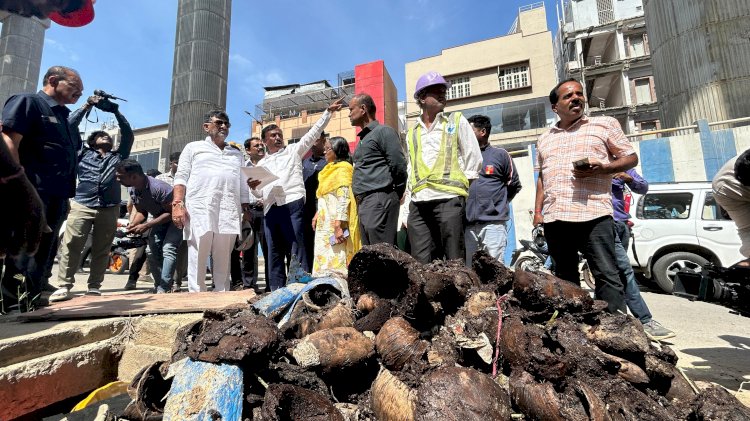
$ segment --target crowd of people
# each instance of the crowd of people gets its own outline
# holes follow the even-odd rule
[[[120,185],[128,187],[132,208],[127,233],[148,236],[148,258],[155,293],[179,292],[186,277],[189,292],[207,291],[206,274],[209,265],[214,291],[258,287],[258,248],[264,257],[266,292],[285,286],[290,265],[296,265],[316,276],[333,272],[345,274],[348,263],[362,245],[386,243],[400,246],[423,264],[438,259],[460,259],[470,266],[473,253],[481,249],[503,262],[511,213],[508,206],[522,187],[510,153],[489,143],[492,122],[487,116],[445,112],[449,84],[438,72],[428,72],[417,80],[414,97],[422,112],[403,140],[394,129],[377,121],[375,101],[365,92],[352,96],[346,104],[351,124],[359,128],[359,142],[353,154],[345,137],[331,137],[324,131],[333,114],[343,109],[345,98],[336,99],[298,142],[286,145],[282,129],[271,123],[241,145],[228,141],[230,118],[222,109],[207,113],[202,125],[206,137],[169,156],[170,170],[156,177],[148,176],[138,162],[128,158],[134,137],[126,119],[109,99],[92,95],[81,108],[71,114],[66,106],[80,99],[84,86],[76,70],[56,65],[46,72],[43,89],[35,94],[19,94],[9,99],[3,110],[2,171],[0,185],[23,202],[5,218],[0,252],[15,256],[5,259],[4,291],[13,289],[7,278],[24,279],[33,297],[48,287],[61,224],[68,218],[61,246],[57,284],[49,301],[69,300],[84,241],[93,232],[88,294],[99,295],[120,201]],[[595,297],[606,301],[610,312],[632,312],[655,339],[675,335],[654,320],[641,296],[626,253],[630,236],[628,204],[622,197],[629,190],[644,194],[649,183],[634,170],[638,157],[614,117],[586,117],[582,84],[571,78],[553,87],[548,100],[560,120],[537,140],[536,193],[533,225],[543,224],[556,275],[568,281],[579,283],[578,252],[585,257],[595,278]],[[748,157],[728,163],[715,187],[723,193],[716,198],[742,222],[746,205],[731,202],[750,181],[735,171]],[[116,150],[108,133],[96,131],[83,143],[76,127],[91,106],[115,115],[123,135]],[[137,272],[127,280],[126,289],[136,288]],[[749,231],[744,221],[740,233]]]

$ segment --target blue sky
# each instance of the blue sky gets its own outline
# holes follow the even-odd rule
[[[354,69],[356,64],[382,59],[397,87],[399,99],[405,98],[404,66],[407,62],[441,53],[441,49],[506,34],[521,6],[532,4],[533,0],[466,1],[426,0],[375,0],[368,2],[333,0],[277,0],[273,1],[233,0],[227,111],[233,123],[230,138],[241,139],[250,131],[251,119],[243,111],[254,113],[254,106],[262,102],[264,86],[309,82],[324,79],[336,83],[337,73]],[[168,121],[177,0],[98,0],[95,6],[96,19],[83,28],[67,28],[54,24],[47,30],[42,60],[42,74],[51,65],[60,64],[76,68],[81,73],[85,87],[84,98],[98,88],[127,99],[121,106],[121,110],[135,128],[161,124]],[[555,2],[545,1],[549,28],[556,29]]]

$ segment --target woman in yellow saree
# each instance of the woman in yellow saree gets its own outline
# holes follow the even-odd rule
[[[326,272],[336,271],[346,275],[348,263],[361,246],[356,205],[351,188],[353,171],[348,142],[342,137],[332,137],[326,144],[324,150],[326,159],[328,163],[319,174],[319,186],[316,193],[318,200],[318,209],[313,221],[315,232],[313,270],[312,275],[316,276]]]

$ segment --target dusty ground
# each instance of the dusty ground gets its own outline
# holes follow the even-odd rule
[[[700,302],[691,302],[684,299],[642,288],[642,294],[655,319],[670,329],[676,332],[678,336],[666,340],[673,348],[679,357],[678,366],[684,369],[687,375],[694,380],[715,382],[731,390],[738,390],[742,381],[750,381],[750,318],[730,313],[729,309],[715,304]],[[750,389],[750,383],[744,387]]]

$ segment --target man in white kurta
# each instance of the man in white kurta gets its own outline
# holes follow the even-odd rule
[[[208,135],[204,140],[189,143],[181,153],[174,183],[173,220],[178,227],[184,227],[184,236],[188,245],[188,286],[190,292],[206,291],[205,277],[208,257],[212,255],[212,270],[214,291],[229,291],[229,279],[230,257],[237,236],[241,231],[242,211],[249,211],[249,191],[242,173],[243,157],[241,152],[226,141],[230,125],[228,117],[223,111],[212,111],[207,114],[203,127]]]
[[[263,167],[280,178],[258,190],[252,190],[253,194],[264,200],[264,229],[269,252],[269,259],[265,263],[270,265],[269,273],[271,290],[275,290],[286,285],[286,273],[285,256],[293,254],[304,267],[308,266],[314,256],[307,256],[304,244],[303,210],[305,198],[305,190],[302,172],[302,159],[321,134],[330,120],[332,113],[341,109],[341,99],[329,106],[322,116],[304,136],[296,143],[285,146],[282,129],[273,124],[266,126],[262,131],[262,138],[267,150],[266,156],[258,162],[257,166]],[[248,180],[248,185],[254,189],[261,183],[255,180]]]

